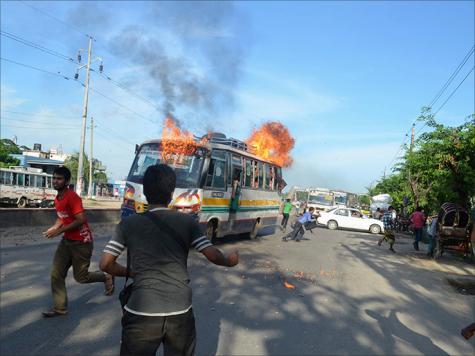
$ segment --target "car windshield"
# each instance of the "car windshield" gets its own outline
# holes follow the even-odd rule
[[[172,167],[176,174],[176,188],[189,188],[198,187],[200,181],[201,173],[204,157],[204,149],[198,148],[194,155],[172,154],[166,162],[164,160],[160,151],[160,147],[158,143],[149,144],[143,145],[136,156],[128,177],[128,181],[136,183],[142,183],[144,174],[146,170],[149,166],[161,163],[165,163]]]
[[[332,199],[331,195],[330,195],[322,193],[317,195],[311,194],[309,196],[309,203],[313,204],[317,204],[329,206],[333,205],[332,203]]]

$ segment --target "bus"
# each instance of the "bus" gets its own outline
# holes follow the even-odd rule
[[[308,188],[308,195],[307,208],[313,207],[316,211],[327,211],[333,209],[335,204],[334,201],[334,196],[332,192],[328,189],[324,188]]]
[[[136,148],[136,155],[127,178],[121,216],[125,217],[131,214],[145,211],[147,207],[142,184],[144,173],[149,166],[165,162],[174,169],[177,178],[175,191],[169,207],[181,212],[192,214],[205,229],[206,235],[210,240],[232,234],[249,233],[251,238],[255,238],[259,229],[277,224],[281,202],[280,193],[285,184],[280,167],[255,155],[252,148],[245,143],[218,133],[208,134],[206,140],[196,138],[193,150],[186,153],[163,154],[162,140],[148,140]],[[236,210],[231,209],[232,181],[234,177],[238,177],[241,191]]]
[[[52,175],[43,172],[41,169],[24,167],[13,166],[9,168],[0,168],[0,203],[10,205],[14,205],[20,208],[24,208],[30,206],[51,206],[57,193],[52,186]]]

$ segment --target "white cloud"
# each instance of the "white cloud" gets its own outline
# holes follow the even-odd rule
[[[10,110],[15,108],[21,105],[26,102],[26,100],[17,96],[17,94],[16,90],[7,86],[2,84],[1,87],[1,109],[4,110]]]

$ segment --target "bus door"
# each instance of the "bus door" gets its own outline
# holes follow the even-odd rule
[[[243,170],[242,157],[234,154],[233,153],[231,161],[231,168],[230,166],[231,177],[229,186],[231,195],[230,206],[230,212],[236,212],[239,208],[239,203],[241,195],[241,191],[243,176],[242,174]]]

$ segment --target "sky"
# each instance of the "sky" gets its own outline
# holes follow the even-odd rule
[[[474,1],[370,2],[321,1],[309,2],[158,2],[36,2],[1,1],[1,138],[16,138],[19,145],[42,144],[44,149],[61,147],[65,152],[77,152],[79,148],[85,77],[85,69],[79,70],[79,81],[73,79],[79,65],[66,58],[76,59],[78,50],[82,49],[82,65],[87,55],[88,35],[94,36],[93,59],[88,110],[88,117],[94,117],[94,155],[102,161],[112,179],[124,179],[133,160],[135,143],[160,137],[164,115],[170,111],[185,128],[198,135],[214,130],[239,139],[247,138],[253,129],[268,121],[279,121],[288,127],[296,142],[292,155],[295,163],[283,172],[288,185],[328,187],[360,193],[390,171],[406,134],[424,106],[429,104],[474,44]],[[438,113],[436,119],[446,125],[460,125],[475,109],[473,71]],[[473,54],[450,86],[433,106],[436,111],[474,65]],[[17,39],[54,51],[52,55],[13,40],[12,36]],[[60,75],[34,70],[8,61],[13,61]],[[416,131],[424,132],[423,123],[416,122]],[[102,59],[104,75],[97,73]],[[90,145],[86,137],[86,153]]]

